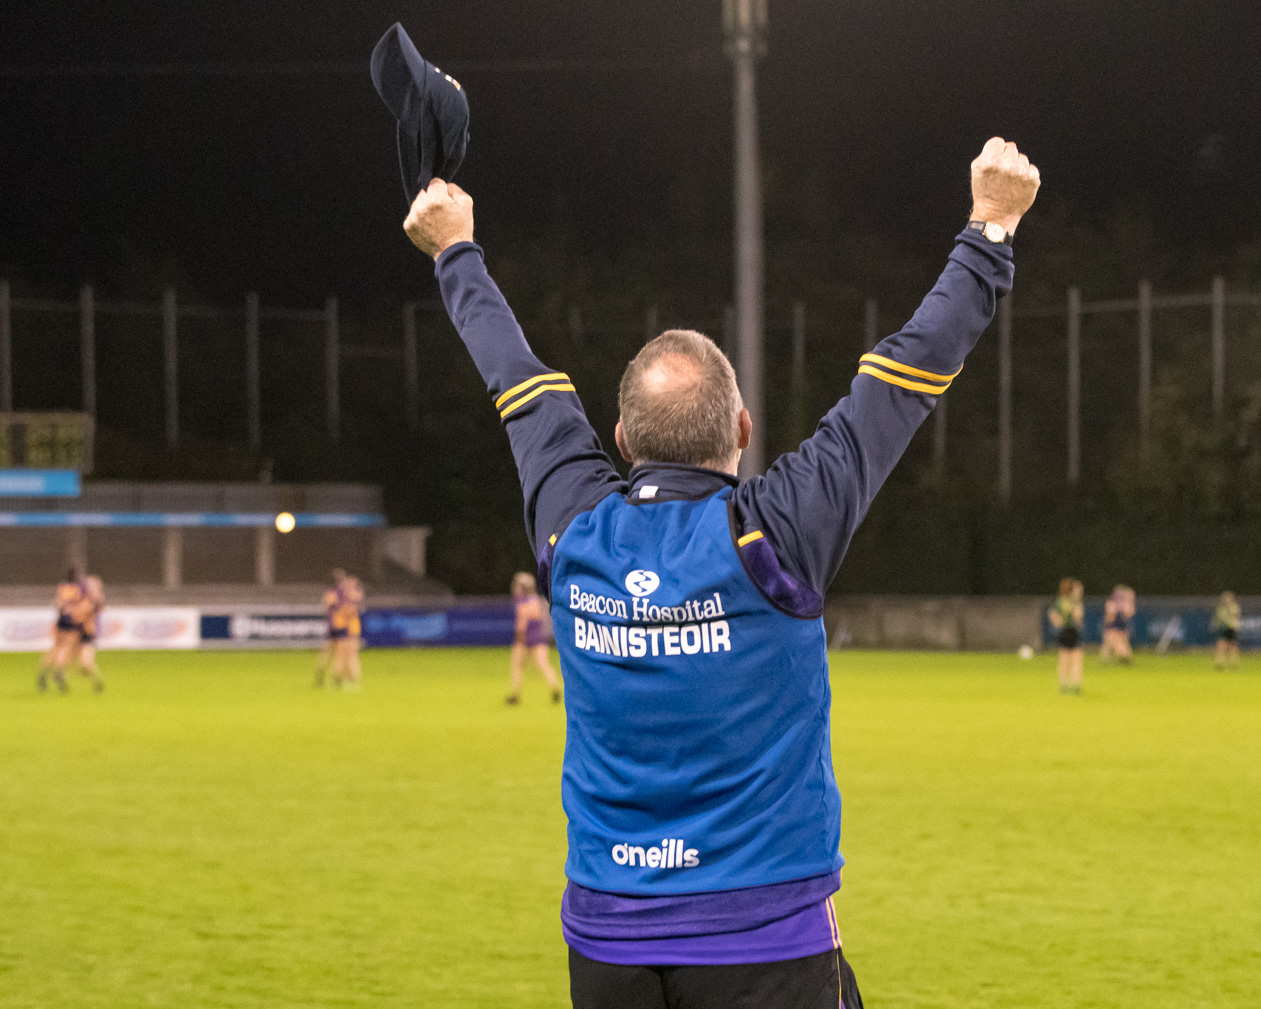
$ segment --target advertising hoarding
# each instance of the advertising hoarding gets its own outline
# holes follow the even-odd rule
[[[110,606],[101,615],[97,646],[103,650],[135,649],[140,650],[167,649],[196,649],[200,642],[200,613],[195,607],[114,607]],[[40,652],[48,650],[52,644],[52,629],[55,618],[54,607],[21,607],[0,609],[0,651],[19,652]]]

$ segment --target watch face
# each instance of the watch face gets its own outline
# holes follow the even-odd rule
[[[983,233],[986,238],[991,242],[996,244],[1004,242],[1006,238],[1006,231],[1001,225],[995,222],[988,222],[985,226]]]

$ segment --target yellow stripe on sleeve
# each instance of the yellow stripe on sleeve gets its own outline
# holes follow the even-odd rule
[[[537,376],[515,386],[501,395],[495,403],[497,409],[502,407],[508,400],[527,389],[541,382],[548,381],[569,381],[569,376],[562,373],[550,373]]]
[[[950,375],[937,374],[900,363],[886,357],[872,353],[867,353],[860,359],[860,363],[871,363],[899,373],[925,379],[931,382],[949,384],[960,374],[962,369]]]
[[[739,548],[750,543],[764,538],[763,532],[759,531],[754,531],[743,536],[736,541]]]
[[[528,403],[541,394],[549,391],[576,392],[575,387],[568,382],[561,384],[542,385],[518,399],[500,412],[501,418],[505,418],[514,411]]]
[[[930,385],[905,379],[877,369],[868,365],[863,365],[858,369],[858,373],[877,378],[887,383],[910,390],[936,396],[945,393],[950,385]]]

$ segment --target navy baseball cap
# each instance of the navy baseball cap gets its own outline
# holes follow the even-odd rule
[[[371,76],[377,91],[397,121],[397,142],[405,195],[409,203],[437,177],[450,181],[462,164],[468,144],[469,111],[466,93],[459,83],[423,58],[401,25],[396,22],[375,46],[371,59]]]

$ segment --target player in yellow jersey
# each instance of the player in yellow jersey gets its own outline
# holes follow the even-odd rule
[[[332,674],[336,683],[344,689],[358,690],[361,685],[361,669],[359,655],[361,640],[361,612],[364,594],[361,582],[353,576],[345,576],[340,583],[337,595],[337,605],[333,608],[330,618],[330,637],[333,642]]]
[[[315,677],[315,685],[318,689],[323,687],[335,657],[337,637],[334,633],[334,616],[341,603],[341,588],[347,577],[343,569],[338,568],[331,571],[333,587],[324,592],[322,602],[325,614],[326,628],[326,635],[318,656]]]
[[[42,658],[36,686],[42,692],[47,690],[50,676],[62,693],[69,691],[65,676],[65,670],[73,658],[81,642],[81,618],[84,613],[87,600],[87,587],[80,572],[72,568],[55,590],[56,618],[53,629],[53,645]]]

